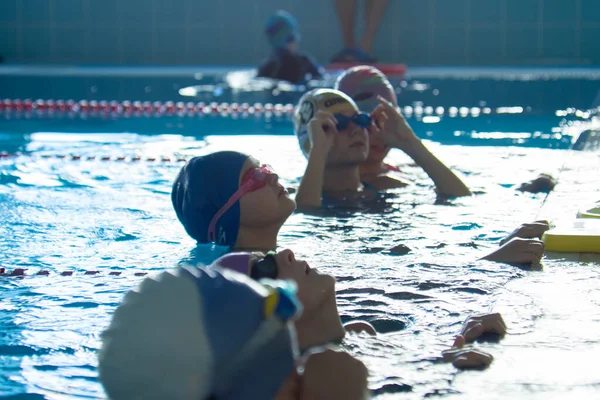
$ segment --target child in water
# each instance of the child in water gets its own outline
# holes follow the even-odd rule
[[[323,73],[322,67],[317,64],[310,56],[300,53],[297,50],[300,39],[300,34],[298,30],[298,24],[294,17],[289,13],[285,11],[279,10],[267,21],[265,28],[266,35],[273,50],[270,56],[259,66],[257,76],[287,81],[296,84],[301,84],[312,78],[320,78]]]
[[[360,400],[367,398],[367,369],[361,362],[344,352],[331,350],[313,349],[309,355],[300,358],[293,321],[302,313],[302,307],[295,296],[294,283],[281,281],[254,282],[236,272],[190,267],[180,267],[143,280],[138,288],[128,293],[114,314],[110,326],[102,333],[102,347],[99,357],[99,377],[107,394],[112,400],[155,399],[235,400],[239,399],[314,400],[338,398]]]
[[[393,188],[403,187],[408,184],[399,178],[398,167],[385,163],[385,159],[392,148],[400,149],[415,161],[430,177],[436,184],[436,188],[441,194],[460,195],[469,195],[467,187],[457,182],[451,171],[440,162],[423,146],[419,145],[420,141],[402,115],[398,106],[396,93],[391,83],[384,74],[375,67],[363,65],[348,69],[341,74],[335,82],[334,89],[341,91],[354,100],[360,111],[372,114],[382,103],[378,97],[392,105],[394,109],[388,109],[388,116],[397,123],[388,123],[381,131],[373,131],[369,138],[369,150],[367,159],[360,165],[360,176],[362,181],[379,190]],[[556,183],[553,177],[547,174],[540,174],[538,177],[517,187],[517,190],[535,193],[543,192],[547,193],[553,189]],[[456,182],[453,189],[447,193],[439,183]]]
[[[201,262],[207,265],[228,251],[260,251],[264,253],[277,248],[277,236],[283,225],[295,210],[296,204],[278,180],[278,176],[272,168],[245,154],[232,151],[223,151],[192,158],[181,169],[173,185],[171,199],[176,215],[188,234],[200,244],[214,243],[216,248],[203,258],[194,258],[193,263]],[[543,243],[533,238],[538,238],[549,228],[547,224],[537,224],[535,229],[517,229],[501,247],[483,258],[492,261],[514,263],[538,263],[543,255]],[[322,182],[317,187],[307,188],[314,191],[313,195],[320,206]],[[355,176],[358,183],[358,166],[366,157],[366,151],[362,149],[364,154],[356,166]]]
[[[269,252],[268,254],[239,252],[226,254],[214,262],[212,266],[239,272],[257,280],[264,279],[281,279],[294,281],[298,288],[297,297],[303,307],[303,315],[294,322],[301,351],[311,347],[329,344],[342,344],[347,332],[363,332],[373,335],[377,335],[375,328],[366,321],[353,321],[342,324],[337,306],[334,277],[311,267],[306,261],[297,259],[291,250],[285,249],[278,252]],[[506,333],[506,326],[499,313],[470,317],[462,328],[452,347],[442,353],[444,361],[453,363],[456,367],[465,369],[487,367],[492,361],[492,356],[464,344],[471,343],[485,333],[493,333],[503,337]]]

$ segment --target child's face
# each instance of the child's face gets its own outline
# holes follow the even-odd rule
[[[303,260],[296,259],[294,253],[287,248],[276,253],[275,258],[277,269],[277,279],[288,280],[292,280],[297,284],[298,290],[297,296],[304,308],[303,316],[306,316],[318,311],[321,306],[327,302],[335,302],[335,277],[324,273],[320,273],[317,269],[311,268],[307,262]],[[253,257],[250,259],[248,269],[251,270],[258,258],[264,257],[264,254],[259,253],[255,253]]]
[[[292,41],[287,44],[287,48],[291,53],[296,52],[298,47],[298,43],[296,41]]]
[[[254,191],[249,192],[240,198],[240,225],[248,227],[261,227],[277,225],[282,225],[293,212],[296,206],[294,200],[290,198],[288,192],[279,182],[277,174],[271,174],[267,179],[265,186]],[[259,167],[260,165],[256,159],[249,157],[244,164],[240,173],[240,179],[250,169]]]
[[[367,129],[361,127],[351,122],[347,128],[336,133],[334,137],[334,142],[327,159],[327,165],[331,166],[348,165],[357,166],[364,162],[367,158],[369,150],[369,135]],[[349,117],[356,115],[359,111],[353,105],[346,103],[336,106],[335,113],[339,113]]]

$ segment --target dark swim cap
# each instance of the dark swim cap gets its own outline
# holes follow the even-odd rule
[[[298,24],[295,18],[288,12],[280,10],[269,18],[265,25],[265,32],[272,47],[277,48],[282,48],[286,47],[288,43],[295,41],[296,42],[300,42],[300,34],[298,28]]]
[[[188,161],[178,175],[173,185],[171,196],[172,203],[178,218],[189,235],[200,243],[208,243],[208,228],[213,217],[239,188],[239,176],[244,163],[249,156],[241,153],[230,151],[222,151],[203,156],[195,157]],[[238,201],[216,222],[216,244],[226,246],[233,246],[237,238],[240,221],[240,207]]]

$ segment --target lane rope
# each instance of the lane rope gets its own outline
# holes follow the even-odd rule
[[[180,163],[184,163],[188,161],[188,158],[184,157],[169,157],[165,156],[159,157],[121,156],[96,156],[90,155],[90,156],[71,154],[42,154],[37,157],[44,159],[57,159],[69,161],[84,161],[123,162],[156,162],[169,163],[173,162]],[[6,152],[0,152],[0,160],[5,159],[16,158],[22,156],[31,156],[31,154],[19,152],[12,153]]]
[[[111,271],[107,274],[103,273],[97,270],[87,270],[79,272],[71,271],[63,271],[59,273],[51,273],[47,270],[41,270],[35,273],[26,273],[27,269],[21,268],[17,268],[11,271],[8,271],[4,268],[0,268],[0,277],[14,277],[37,276],[48,276],[52,275],[67,276],[72,276],[76,275],[91,276],[99,275],[106,276],[116,276],[127,275],[120,271]],[[136,272],[131,275],[136,276],[146,276],[149,272]]]
[[[201,114],[229,114],[242,113],[255,114],[272,113],[278,115],[292,115],[295,107],[291,104],[269,103],[241,103],[193,102],[153,101],[126,101],[66,100],[40,99],[36,100],[28,99],[7,99],[0,100],[0,112],[7,113],[13,112],[22,113],[32,113],[50,115],[61,113],[76,114],[100,114],[133,116],[168,115],[191,116]]]

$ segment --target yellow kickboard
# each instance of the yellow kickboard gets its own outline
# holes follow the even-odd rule
[[[600,218],[600,207],[597,207],[586,210],[580,210],[577,215],[578,218]]]
[[[595,253],[600,253],[600,219],[576,219],[571,221],[559,223],[556,227],[544,233],[542,239],[545,244],[546,251],[582,253],[586,252]]]

